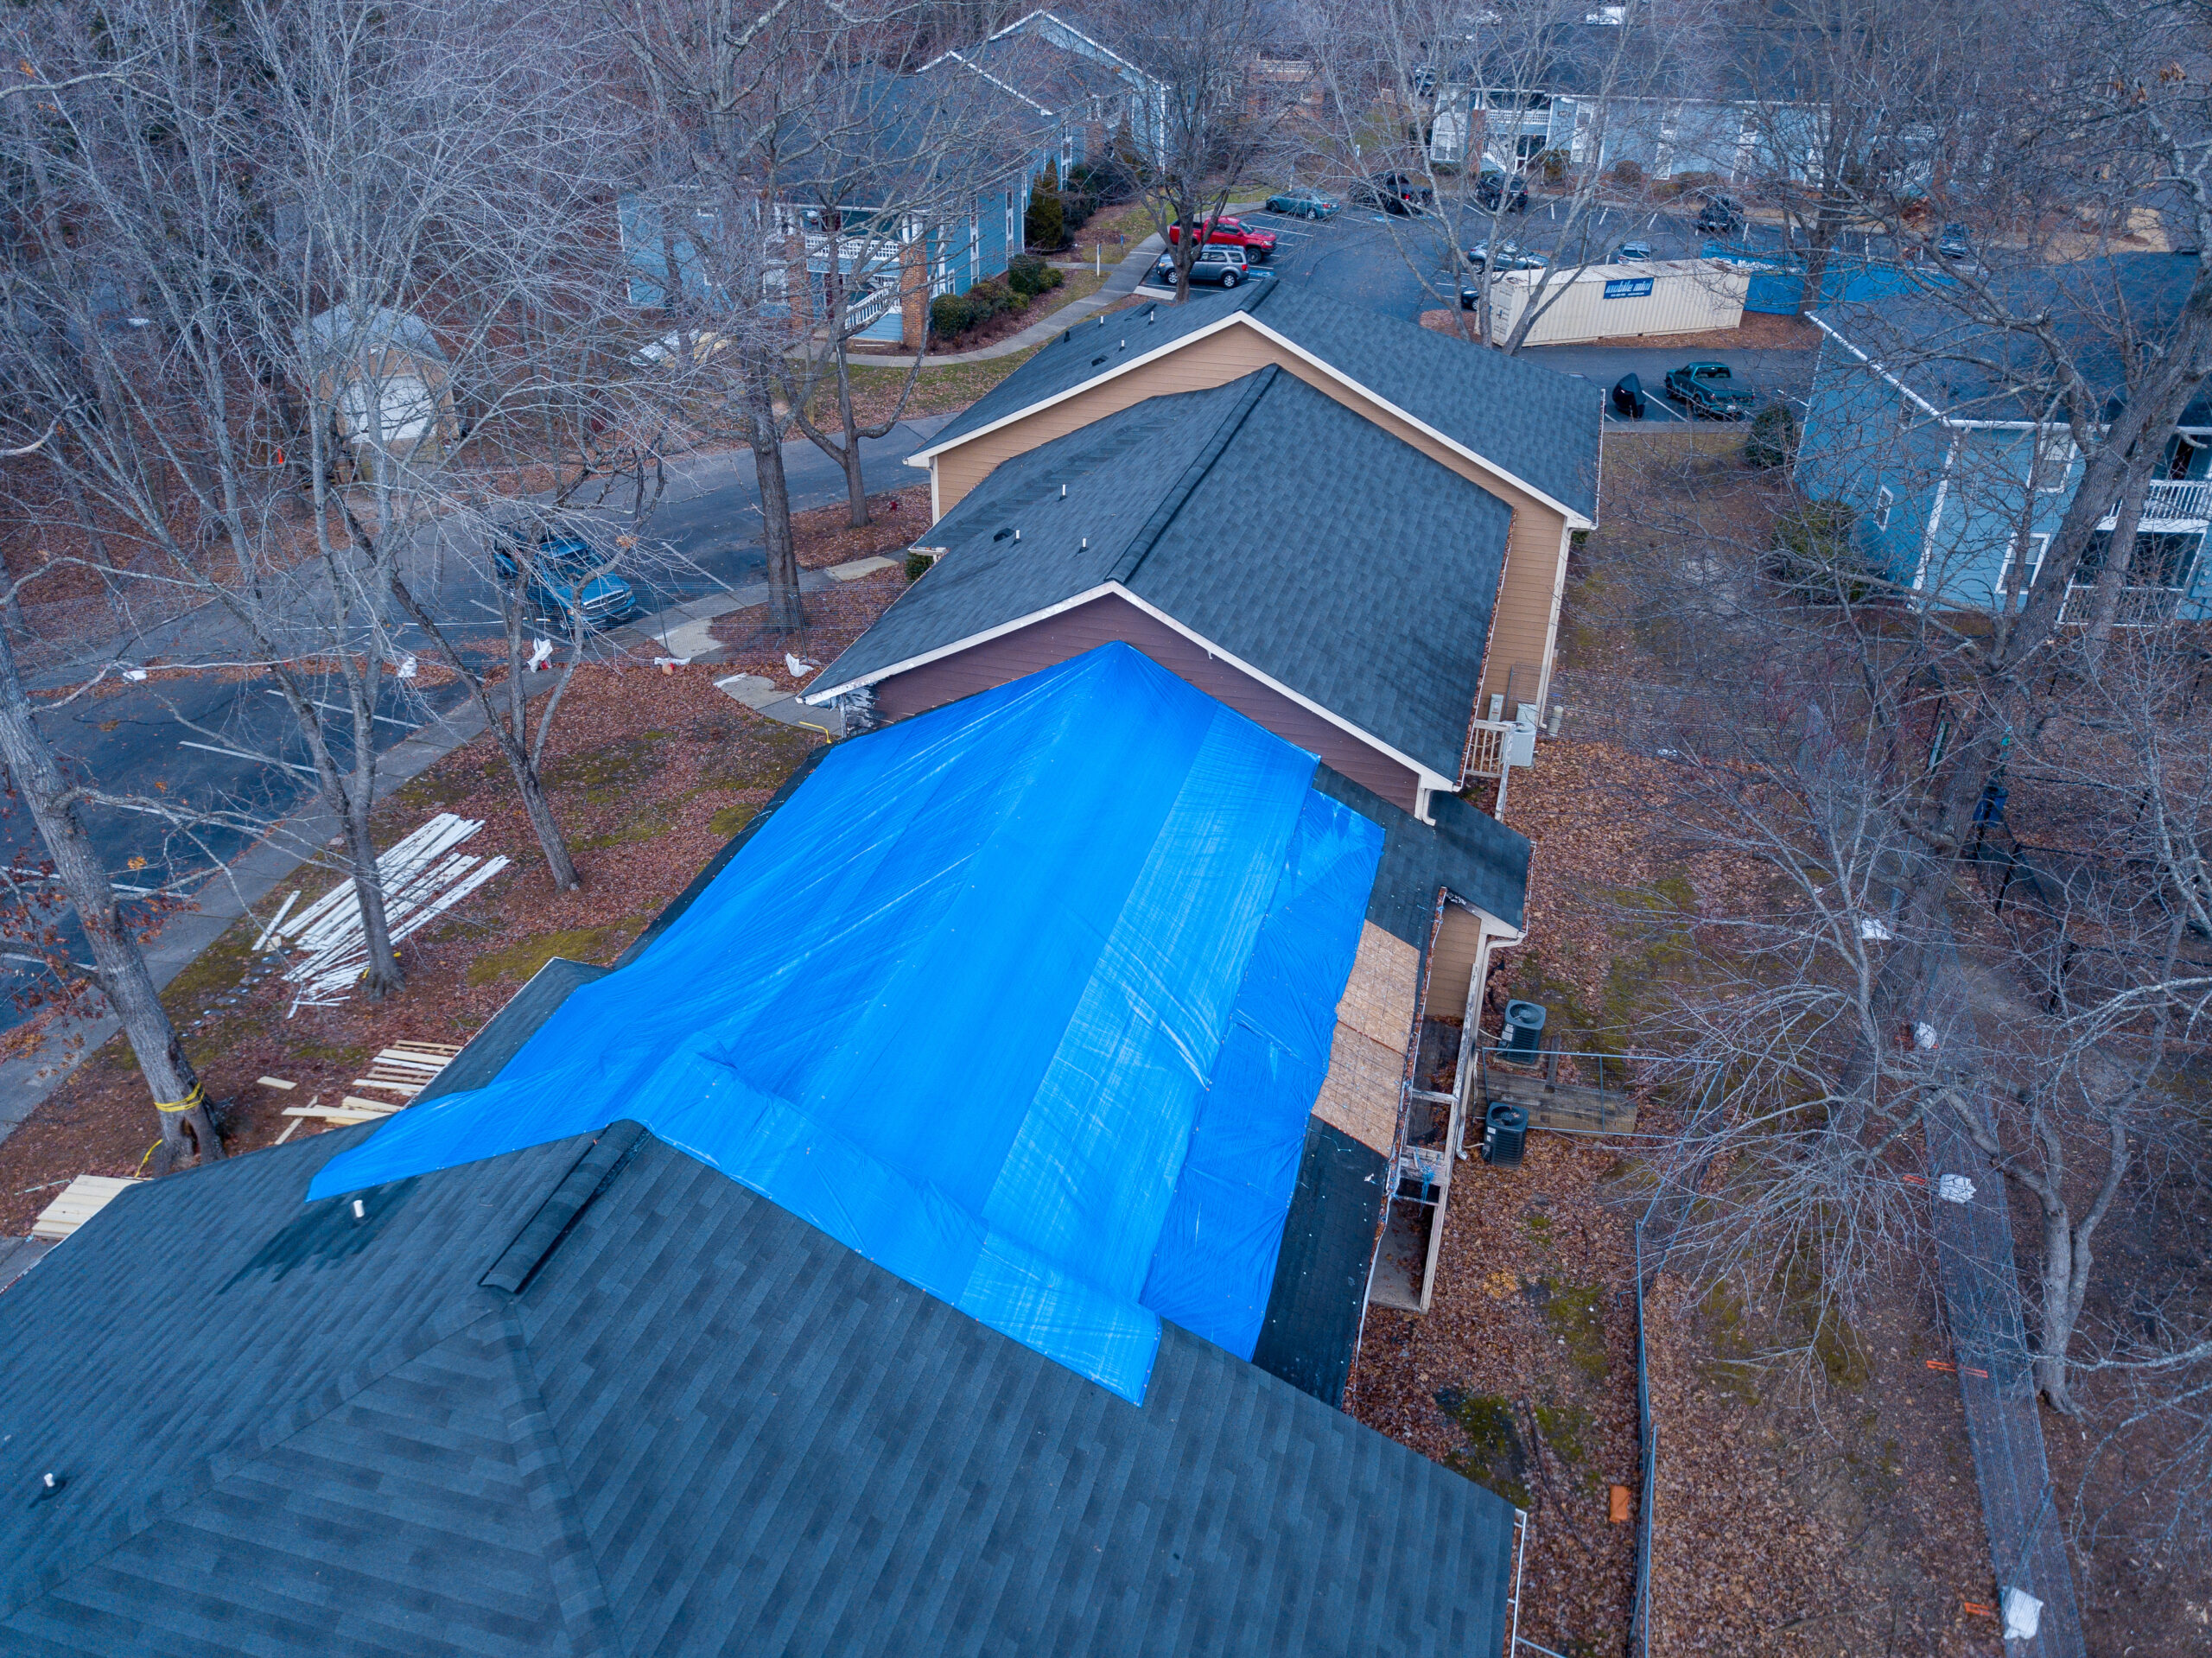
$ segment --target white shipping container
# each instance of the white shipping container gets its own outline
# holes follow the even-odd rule
[[[1555,274],[1537,290],[1544,271],[1501,272],[1491,285],[1494,339],[1508,339],[1526,305],[1543,305],[1526,344],[1548,345],[1730,329],[1740,325],[1751,272],[1719,260],[1693,259],[1592,266],[1571,276]]]

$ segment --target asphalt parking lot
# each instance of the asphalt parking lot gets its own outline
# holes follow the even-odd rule
[[[1458,275],[1440,273],[1426,284],[1412,263],[1438,255],[1442,245],[1433,227],[1390,221],[1379,213],[1348,206],[1335,217],[1318,223],[1257,211],[1239,214],[1245,223],[1275,232],[1279,246],[1262,280],[1289,283],[1348,305],[1412,321],[1446,302]],[[1675,347],[1561,346],[1524,349],[1525,359],[1588,381],[1602,394],[1626,373],[1637,373],[1648,396],[1644,422],[1620,421],[1607,404],[1607,422],[1629,427],[1662,425],[1695,419],[1661,392],[1665,372],[1693,361],[1721,361],[1758,396],[1761,406],[1779,397],[1801,410],[1810,389],[1815,353],[1808,350],[1745,350]],[[1592,242],[1607,246],[1634,238],[1650,242],[1658,258],[1695,255],[1705,240],[1688,211],[1674,214],[1605,209],[1591,220]],[[1540,246],[1550,241],[1543,226],[1550,210],[1540,200],[1529,216],[1508,215],[1506,236]],[[1459,245],[1487,238],[1491,229],[1489,214],[1477,214],[1454,239]],[[1747,234],[1754,240],[1778,238],[1778,232],[1754,225]]]

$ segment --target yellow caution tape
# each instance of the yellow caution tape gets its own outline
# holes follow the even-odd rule
[[[203,1085],[196,1082],[189,1093],[183,1100],[169,1102],[156,1102],[156,1109],[162,1113],[173,1114],[186,1112],[206,1104]]]

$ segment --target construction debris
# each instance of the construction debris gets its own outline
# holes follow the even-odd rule
[[[141,1183],[134,1178],[85,1175],[73,1178],[62,1194],[38,1215],[31,1231],[32,1237],[57,1241],[67,1238],[130,1185]]]
[[[441,812],[378,856],[390,937],[394,946],[493,879],[509,865],[505,854],[480,860],[453,850],[483,829],[483,822]],[[358,894],[350,880],[289,918],[289,902],[264,936],[307,953],[284,975],[298,987],[287,1017],[304,1006],[331,1006],[341,1001],[367,969],[367,950]]]

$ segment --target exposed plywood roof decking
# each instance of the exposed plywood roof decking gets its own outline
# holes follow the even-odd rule
[[[1406,1058],[1418,1001],[1421,963],[1419,950],[1370,922],[1363,924],[1355,964],[1338,1007],[1330,1064],[1313,1114],[1388,1158],[1395,1147]]]

